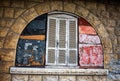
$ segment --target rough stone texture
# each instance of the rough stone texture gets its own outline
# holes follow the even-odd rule
[[[115,35],[120,36],[120,27],[115,27]]]
[[[63,10],[63,5],[62,1],[53,1],[53,3],[52,1],[50,5],[51,7],[51,11],[58,10]]]
[[[29,75],[29,81],[42,81],[42,76],[40,75]]]
[[[86,6],[85,1],[83,1],[73,0],[73,3],[77,4],[79,6],[85,7]]]
[[[0,18],[4,17],[3,16],[3,8],[0,8]]]
[[[58,76],[46,75],[44,76],[43,77],[43,81],[58,81]]]
[[[34,7],[39,15],[41,15],[50,11],[50,5],[49,4],[51,3],[47,2],[49,3],[40,4]]]
[[[15,32],[20,34],[24,28],[25,28],[27,24],[25,20],[22,18],[20,16],[12,26],[11,29]]]
[[[105,76],[93,76],[93,81],[107,81],[107,77]]]
[[[38,15],[35,10],[36,9],[32,8],[28,10],[21,16],[28,22],[29,22],[34,19],[34,18],[38,16]]]
[[[110,54],[104,54],[104,65],[108,65],[110,62],[111,58]]]
[[[78,6],[77,7],[75,11],[75,13],[81,15],[82,18],[83,16],[83,18],[88,16],[89,13],[90,12],[82,7]]]
[[[109,38],[102,38],[103,47],[104,51],[104,53],[113,53],[111,41]]]
[[[25,4],[26,8],[30,8],[40,3],[32,2],[26,2]]]
[[[93,81],[92,76],[77,76],[77,80],[75,81]]]
[[[9,69],[10,67],[14,66],[14,62],[10,61],[3,61],[1,62],[0,63],[0,73],[9,73]]]
[[[76,81],[76,76],[59,76],[59,81]]]
[[[14,20],[15,19],[0,19],[0,26],[5,27],[9,27],[13,24]]]
[[[6,38],[0,37],[0,48],[3,48],[4,39]]]
[[[1,0],[0,2],[0,6],[5,6],[6,7],[10,6],[10,1],[8,0]]]
[[[97,5],[96,7],[97,4],[94,2],[86,2],[86,8],[90,9],[94,10],[92,9],[97,9]]]
[[[18,1],[13,0],[15,1],[12,1],[11,6],[14,7],[20,8],[24,8],[24,0],[22,1],[16,0]]]
[[[11,75],[9,74],[0,74],[0,80],[3,81],[11,81]]]
[[[104,59],[104,67],[110,69],[108,70],[113,70],[113,69],[117,72],[116,68],[117,69],[120,69],[118,63],[120,59],[120,20],[119,22],[120,16],[120,6],[118,5],[114,5],[104,4],[89,0],[89,2],[85,2],[88,0],[80,0],[82,1],[76,0],[71,0],[63,2],[65,0],[60,1],[40,0],[29,0],[24,2],[24,0],[20,1],[10,0],[1,0],[0,3],[0,45],[0,55],[1,55],[2,52],[2,56],[0,56],[0,67],[1,68],[0,71],[1,73],[7,71],[8,73],[9,68],[5,69],[2,69],[6,66],[7,67],[9,67],[9,64],[1,61],[11,61],[15,60],[14,58],[14,54],[12,57],[13,52],[9,51],[9,49],[16,49],[16,46],[19,35],[9,31],[13,31],[20,34],[25,27],[31,20],[37,16],[36,13],[40,15],[51,11],[54,10],[59,10],[71,12],[74,12],[74,8],[75,10],[75,14],[76,14],[85,19],[94,27],[100,38],[102,42],[103,47]],[[114,75],[115,77],[119,77],[119,75]],[[8,81],[3,77],[4,78],[3,81]],[[7,55],[5,50],[7,50],[8,54]],[[94,78],[95,80],[99,78],[100,77],[96,77],[96,79]],[[20,17],[20,18],[16,19],[14,19],[18,17]],[[22,19],[21,16],[24,18],[25,19]],[[111,81],[115,81],[114,80],[111,79]],[[32,7],[34,6],[35,10]],[[27,23],[25,21],[26,19]],[[76,9],[75,7],[76,4]],[[8,29],[11,28],[10,30]],[[4,49],[3,47],[4,44]],[[15,50],[14,53],[15,55]],[[118,80],[117,80],[116,81],[120,81]],[[110,57],[109,55],[110,53]],[[110,60],[110,64],[109,62]]]
[[[114,52],[118,54],[120,54],[120,45],[115,45],[114,48]]]
[[[14,16],[14,9],[12,8],[5,8],[4,13],[4,17],[7,18],[13,18]]]
[[[69,4],[68,2],[64,2],[64,11],[70,12],[74,13],[76,6],[75,4]]]
[[[119,45],[120,43],[120,37],[119,35],[117,39],[118,43]]]
[[[26,9],[15,9],[15,18],[16,18],[22,14],[25,10]]]
[[[44,0],[30,0],[28,1],[40,2],[44,2]]]
[[[0,27],[0,37],[5,37],[6,36],[9,29],[10,28]]]
[[[16,50],[0,50],[0,53],[1,61],[15,61],[15,53],[14,55],[15,51]]]
[[[19,35],[15,33],[11,32],[9,32],[7,36],[4,44],[4,48],[15,49],[16,49],[18,38],[19,40]]]
[[[28,81],[28,75],[12,75],[12,81]]]

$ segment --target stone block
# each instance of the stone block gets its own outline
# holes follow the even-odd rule
[[[6,6],[6,7],[10,6],[10,0],[1,0],[0,2],[0,6]]]
[[[110,62],[111,58],[111,54],[104,54],[104,65],[108,65]]]
[[[11,29],[15,32],[20,34],[26,26],[27,24],[27,23],[23,18],[19,17],[12,26]]]
[[[11,81],[11,75],[9,74],[2,74],[4,73],[0,74],[0,81]]]
[[[15,33],[11,32],[9,32],[7,36],[4,44],[4,48],[15,49],[16,49],[18,40],[19,39],[19,35]]]
[[[93,76],[93,81],[107,81],[107,77],[105,76]]]
[[[119,54],[120,54],[120,45],[114,45],[114,53]]]
[[[103,49],[104,53],[113,53],[112,43],[111,42],[110,38],[102,38]]]
[[[97,4],[94,2],[86,2],[86,8],[87,8],[91,10],[92,9],[93,10],[97,9]]]
[[[0,26],[5,27],[9,27],[13,24],[14,20],[15,19],[0,19]]]
[[[107,20],[110,16],[109,17],[109,12],[105,11],[102,11],[100,15],[101,15],[102,21],[105,17],[106,20],[107,17]]]
[[[3,48],[4,39],[6,38],[0,37],[0,48]]]
[[[118,23],[114,20],[108,20],[108,26],[113,27],[115,27],[117,24]]]
[[[4,13],[4,17],[7,18],[13,18],[14,16],[14,8],[5,8]]]
[[[44,2],[44,0],[28,0],[32,2],[32,1],[35,2]]]
[[[51,9],[51,11],[57,10],[61,11],[59,10],[63,10],[63,2],[61,1],[54,1],[50,3]]]
[[[28,22],[29,22],[38,16],[38,15],[34,8],[32,8],[28,10],[21,16]]]
[[[89,11],[82,7],[78,6],[77,7],[75,11],[75,14],[79,15],[84,18],[85,17],[87,17],[89,13]]]
[[[40,3],[32,2],[28,2],[26,3],[25,4],[26,8],[30,8]]]
[[[19,17],[25,10],[26,9],[22,9],[16,8],[15,11],[15,18]]]
[[[9,29],[10,28],[0,27],[0,37],[5,37],[6,36]]]
[[[85,7],[85,1],[75,0],[73,0],[73,4],[74,3],[83,7]]]
[[[92,76],[77,76],[77,80],[75,81],[93,81],[93,80]]]
[[[46,75],[43,76],[43,81],[59,81],[58,78],[58,76]]]
[[[98,10],[102,11],[106,11],[106,7],[105,4],[100,3],[98,4],[97,5]]]
[[[108,33],[105,28],[103,24],[99,24],[101,25],[98,25],[97,30],[98,34],[102,37],[100,38],[104,38],[109,37]]]
[[[12,75],[12,81],[30,81],[28,79],[28,75]]]
[[[120,36],[120,27],[115,27],[115,35]]]
[[[76,81],[76,76],[59,76],[59,81]]]
[[[70,12],[74,13],[76,6],[76,5],[72,3],[64,2],[64,11]]]
[[[98,19],[95,15],[91,14],[90,13],[87,17],[87,21],[91,24],[96,27],[99,25],[100,25],[101,21],[100,23],[100,19],[99,21]]]
[[[3,8],[0,8],[0,18],[4,17],[3,16]]]
[[[42,81],[42,76],[40,75],[30,75],[29,77],[29,81]]]
[[[34,7],[38,14],[40,15],[50,12],[50,4],[51,3],[47,2],[43,4],[40,4]]]
[[[118,36],[117,39],[118,44],[120,44],[120,36]]]
[[[1,62],[0,63],[0,73],[9,73],[9,69],[10,67],[14,66],[14,62],[10,61],[3,61]]]
[[[19,0],[16,1],[14,0],[11,2],[11,6],[14,7],[20,8],[24,8],[24,0],[19,1]]]
[[[15,61],[15,51],[17,50],[2,50],[0,51],[1,61]]]

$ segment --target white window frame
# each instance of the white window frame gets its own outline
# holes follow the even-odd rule
[[[55,14],[53,15],[48,15],[47,30],[46,46],[46,65],[57,66],[57,65],[60,66],[58,65],[63,66],[67,66],[65,65],[70,66],[78,66],[78,21],[76,20],[79,20],[75,17],[69,15],[63,14],[58,14],[60,15],[56,14],[58,15]],[[59,54],[58,56],[59,52],[60,51],[55,51],[55,59],[56,59],[54,63],[49,63],[48,60],[48,49],[52,49],[56,50],[57,49],[55,44],[55,47],[48,47],[48,43],[49,39],[48,36],[49,38],[49,19],[56,19],[57,24],[56,22],[56,29],[57,27],[56,32],[56,39],[55,37],[56,40],[54,41],[58,40],[59,42],[59,34],[57,34],[59,31],[59,21],[62,20],[66,20],[66,36],[67,34],[66,39],[66,43],[67,43],[65,48],[59,48],[59,50],[63,50],[67,51],[66,54],[65,63],[59,63],[57,59],[59,59]],[[69,26],[70,22],[69,24],[70,21],[75,21],[76,23],[75,22],[76,28],[75,26],[76,30],[75,29],[76,32],[76,48],[69,48]],[[69,63],[69,55],[70,57],[69,52],[71,50],[75,50],[76,52],[76,63],[71,64],[73,63]]]

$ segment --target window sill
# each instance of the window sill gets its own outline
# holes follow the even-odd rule
[[[10,69],[10,73],[13,74],[46,74],[61,75],[107,75],[108,74],[108,70],[106,69],[61,69],[57,68],[59,69],[55,68],[50,69],[52,68],[35,68],[21,67],[11,67]]]

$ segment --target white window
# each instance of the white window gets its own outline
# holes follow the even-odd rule
[[[77,18],[75,18],[75,17],[63,14],[56,14],[52,15],[48,15],[47,30],[46,48],[46,65],[65,66],[77,66],[78,64],[78,57],[77,46],[78,42],[77,44],[78,34],[77,36],[78,31],[77,28],[78,30],[77,23]]]

